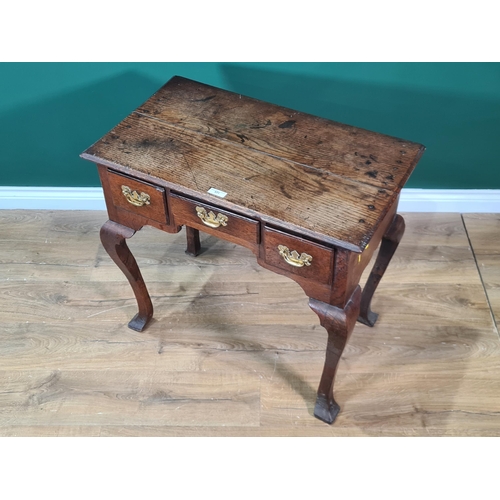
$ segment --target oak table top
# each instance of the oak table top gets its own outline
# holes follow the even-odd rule
[[[328,333],[325,362],[313,415],[332,424],[340,410],[332,394],[337,365],[357,320],[372,327],[379,316],[370,309],[372,297],[404,233],[405,221],[397,212],[400,192],[425,149],[422,145],[335,122],[254,99],[179,77],[175,77],[80,156],[97,164],[107,205],[109,219],[101,229],[101,240],[105,249],[127,278],[137,299],[138,312],[129,323],[130,328],[141,332],[153,317],[153,305],[137,263],[125,241],[148,224],[171,234],[186,228],[187,253],[195,258],[201,250],[199,230],[251,249],[262,267],[295,280],[309,297],[309,304]],[[379,244],[380,248],[372,271],[362,291],[358,281]]]
[[[165,181],[173,188],[229,209],[240,208],[271,223],[287,224],[290,230],[358,252],[364,249],[409,177],[424,150],[422,145],[335,122],[271,104],[179,77],[174,77],[156,93],[80,156],[86,159],[109,166],[118,166]],[[207,193],[212,188],[228,193],[223,199]]]

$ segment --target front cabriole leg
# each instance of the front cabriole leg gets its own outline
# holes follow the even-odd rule
[[[129,328],[138,331],[142,331],[153,316],[153,308],[150,297],[136,261],[127,245],[125,240],[133,236],[136,231],[127,227],[109,220],[102,227],[100,233],[101,241],[105,249],[111,258],[126,276],[134,292],[137,302],[139,311],[128,324]]]
[[[317,418],[329,424],[334,422],[340,410],[339,406],[335,401],[333,395],[333,388],[335,376],[340,358],[350,335],[356,322],[359,313],[361,294],[361,290],[358,285],[343,310],[342,309],[314,299],[309,299],[309,305],[314,312],[318,315],[321,324],[327,331],[328,337],[325,363],[318,390],[314,414]]]

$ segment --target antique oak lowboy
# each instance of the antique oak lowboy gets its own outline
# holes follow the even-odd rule
[[[372,327],[378,316],[369,309],[373,294],[404,232],[404,220],[397,212],[399,194],[425,148],[419,144],[349,126],[267,103],[175,76],[148,100],[80,156],[97,164],[105,196],[109,218],[100,231],[103,246],[128,279],[138,302],[138,312],[129,323],[130,328],[142,332],[154,313],[151,300],[137,264],[125,241],[146,224],[174,234],[186,226],[188,253],[196,257],[200,250],[199,230],[249,248],[262,267],[295,280],[309,297],[309,304],[328,333],[325,365],[320,381],[314,413],[317,418],[332,424],[340,410],[333,396],[333,383],[339,359],[357,320]],[[362,293],[358,283],[364,269],[380,242],[381,246],[373,269]]]

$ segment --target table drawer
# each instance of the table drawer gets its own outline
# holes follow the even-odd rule
[[[151,219],[164,224],[168,223],[166,204],[165,191],[162,187],[157,186],[109,171],[108,176],[112,200],[115,206],[146,218]]]
[[[286,233],[272,228],[266,227],[264,230],[264,259],[267,264],[305,278],[312,279],[319,283],[326,284],[330,284],[333,267],[333,249],[325,247],[313,242]]]
[[[202,202],[191,200],[175,194],[170,194],[170,205],[173,217],[176,225],[185,225],[242,245],[256,251],[259,240],[259,222],[218,208]]]

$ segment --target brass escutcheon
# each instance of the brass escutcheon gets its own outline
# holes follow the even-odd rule
[[[136,191],[132,191],[128,186],[122,185],[122,192],[128,202],[135,206],[139,207],[145,205],[150,205],[150,196],[142,191],[140,194]]]
[[[278,246],[279,253],[287,263],[295,267],[311,266],[312,257],[309,254],[303,253],[299,255],[296,250],[290,251],[288,247],[281,245]]]
[[[201,219],[204,224],[208,226],[213,228],[217,228],[222,225],[223,226],[227,226],[228,217],[224,215],[220,214],[216,215],[211,211],[207,213],[206,209],[202,207],[196,207],[197,216]]]

